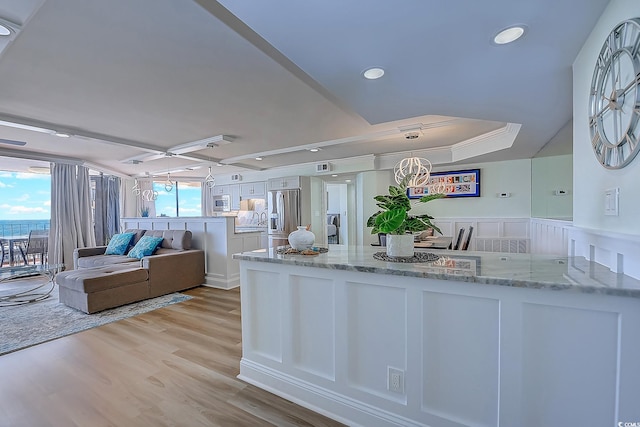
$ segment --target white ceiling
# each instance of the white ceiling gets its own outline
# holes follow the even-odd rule
[[[0,144],[0,155],[76,158],[129,176],[221,162],[227,166],[214,169],[218,174],[340,159],[372,154],[383,156],[396,152],[433,153],[438,163],[501,160],[532,157],[572,118],[571,63],[609,0],[506,0],[466,1],[406,0],[399,2],[372,0],[366,2],[277,0],[221,0],[4,0],[0,4],[0,17],[22,26],[21,31],[0,54],[0,119],[35,125],[73,134],[67,138],[0,126],[0,138],[28,142],[23,148]],[[186,158],[161,156],[174,147],[219,135],[232,136],[233,142],[213,148],[187,149]],[[490,40],[498,30],[518,22],[529,26],[525,37],[511,45],[495,46]],[[387,72],[381,80],[367,81],[360,74],[370,66],[382,66]],[[134,165],[123,161],[149,154],[157,158]],[[420,138],[407,142],[404,133],[421,128]],[[207,170],[203,168],[181,175],[205,177]],[[318,154],[305,150],[314,146],[324,147]]]

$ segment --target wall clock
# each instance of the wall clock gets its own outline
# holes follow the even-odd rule
[[[640,18],[633,18],[622,22],[613,29],[605,41],[598,57],[591,82],[589,109],[589,123],[591,142],[596,158],[605,168],[612,169],[622,168],[631,162],[640,149]]]

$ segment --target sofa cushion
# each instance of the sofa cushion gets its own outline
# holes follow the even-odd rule
[[[120,234],[116,234],[112,236],[105,251],[104,255],[124,255],[128,249],[131,241],[135,233],[122,233]]]
[[[96,256],[79,257],[76,261],[76,268],[90,268],[106,266],[115,265],[125,263],[129,263],[137,261],[137,259],[127,257],[126,255],[94,255]]]
[[[127,229],[123,232],[128,233],[130,232],[135,234],[134,235],[130,243],[130,247],[136,246],[135,245],[146,232],[146,230],[144,229]]]
[[[145,236],[163,237],[161,247],[166,249],[185,250],[191,249],[192,232],[188,230],[149,230],[145,232]]]
[[[137,244],[132,248],[128,254],[128,257],[141,259],[143,257],[152,255],[154,251],[158,248],[164,238],[144,235]]]
[[[97,268],[80,270],[71,270],[62,272],[55,276],[55,280],[58,285],[75,291],[87,293],[93,293],[137,283],[148,281],[148,270],[137,266],[115,265]]]

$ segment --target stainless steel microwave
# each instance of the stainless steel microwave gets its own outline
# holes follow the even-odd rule
[[[217,195],[213,197],[213,210],[219,212],[223,212],[230,211],[230,196],[228,195]]]

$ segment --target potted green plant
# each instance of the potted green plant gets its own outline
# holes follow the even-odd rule
[[[387,233],[387,255],[397,257],[412,257],[414,250],[412,233],[421,232],[431,228],[439,232],[442,231],[430,221],[434,218],[428,214],[414,215],[409,215],[412,203],[407,194],[407,185],[413,175],[408,175],[396,186],[389,186],[389,195],[378,195],[374,197],[380,210],[369,217],[366,225],[372,228],[371,234]],[[423,196],[417,202],[424,203],[444,197],[444,194],[435,193]]]

